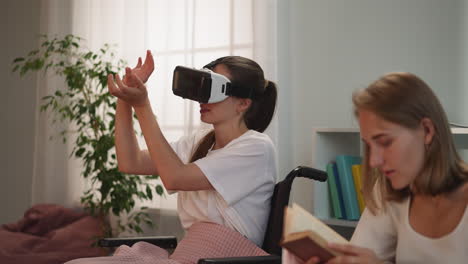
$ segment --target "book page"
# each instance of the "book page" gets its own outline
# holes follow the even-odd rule
[[[286,234],[311,230],[329,242],[340,243],[348,243],[348,241],[320,220],[298,205],[295,202],[290,209],[289,207],[287,213],[289,220],[287,218],[284,232]]]

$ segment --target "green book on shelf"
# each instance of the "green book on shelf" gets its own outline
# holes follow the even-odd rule
[[[361,157],[357,156],[343,155],[338,155],[336,158],[336,162],[338,170],[338,175],[341,187],[346,214],[348,220],[357,220],[360,218],[360,214],[356,191],[354,183],[354,179],[352,173],[352,165],[361,164]]]
[[[327,164],[326,170],[328,178],[327,181],[329,193],[333,215],[334,218],[337,218],[342,219],[343,217],[343,213],[342,213],[340,204],[338,188],[336,180],[337,175],[335,175],[334,167],[337,163],[331,162]]]

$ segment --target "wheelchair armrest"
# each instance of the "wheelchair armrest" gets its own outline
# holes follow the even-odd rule
[[[274,255],[271,255],[267,256],[256,256],[240,257],[218,258],[210,258],[202,259],[198,260],[198,264],[245,264],[249,263],[254,264],[263,264],[261,263],[269,264],[267,263],[276,264],[281,264],[281,257],[279,256]]]
[[[174,236],[159,236],[155,237],[138,237],[116,238],[103,238],[98,241],[98,245],[101,247],[117,247],[121,245],[125,245],[130,246],[138,242],[146,242],[160,247],[166,249],[172,249],[176,248],[177,244],[177,238]]]

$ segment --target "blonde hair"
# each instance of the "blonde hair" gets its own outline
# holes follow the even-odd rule
[[[434,125],[435,132],[432,141],[426,148],[424,165],[421,174],[414,180],[413,187],[419,194],[436,195],[451,192],[468,180],[468,166],[460,158],[456,150],[447,118],[442,106],[436,96],[427,84],[413,73],[389,73],[370,84],[368,87],[353,94],[353,100],[355,115],[359,117],[359,111],[364,110],[372,112],[387,121],[398,124],[409,129],[416,129],[424,117],[430,119]],[[363,175],[363,193],[366,204],[370,211],[375,214],[377,209],[385,207],[387,201],[401,201],[410,195],[410,191],[408,187],[402,190],[393,189],[387,178],[380,174],[378,170],[369,167],[369,147],[364,144]]]

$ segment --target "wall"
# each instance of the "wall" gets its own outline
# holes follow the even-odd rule
[[[462,26],[460,20],[464,13],[460,10],[462,5],[460,1],[417,0],[409,1],[357,0],[353,1],[339,0],[307,1],[279,1],[278,21],[285,23],[279,26],[279,72],[286,72],[280,78],[280,87],[289,95],[281,105],[288,107],[281,109],[283,116],[278,123],[288,127],[279,138],[290,138],[291,146],[287,153],[283,152],[279,155],[288,156],[289,168],[301,164],[310,165],[312,158],[311,132],[313,127],[342,127],[357,126],[352,115],[351,94],[356,89],[364,87],[382,74],[392,71],[410,71],[420,76],[433,88],[441,100],[451,120],[456,120],[461,111],[463,102],[458,99],[462,93],[460,63]],[[307,208],[311,208],[311,185],[305,180],[299,180],[294,186],[293,198]],[[283,166],[281,175],[285,175],[286,170]]]
[[[468,71],[468,17],[464,14],[468,14],[468,1],[462,1],[463,5],[460,9],[463,13],[460,20],[462,27],[460,31],[461,33],[461,47],[463,47],[461,55],[461,63],[459,71],[461,78],[461,87],[465,87],[461,90],[461,94],[458,98],[457,104],[461,106],[461,110],[454,120],[454,121],[468,126],[468,103],[466,103],[468,100],[468,83],[468,74],[466,74]],[[465,151],[465,157],[468,157],[468,151]]]
[[[33,166],[34,122],[36,107],[36,94],[34,88],[36,79],[33,75],[22,79],[11,73],[11,63],[15,57],[19,56],[27,50],[31,50],[37,46],[37,35],[39,31],[39,1],[21,0],[2,1],[2,7],[0,13],[1,21],[0,25],[2,38],[0,49],[0,80],[2,80],[0,111],[1,122],[0,137],[1,144],[0,161],[1,172],[0,195],[0,224],[14,221],[18,219],[30,205],[31,195],[31,186]]]
[[[277,45],[277,61],[278,91],[277,110],[276,114],[278,119],[277,134],[277,144],[279,175],[280,179],[286,176],[288,172],[294,168],[295,165],[294,156],[289,154],[294,153],[293,149],[293,141],[291,136],[293,123],[291,119],[292,114],[291,112],[293,103],[292,98],[294,89],[291,85],[291,73],[290,66],[291,62],[290,58],[294,51],[292,51],[290,45],[291,41],[289,33],[290,29],[290,18],[289,1],[282,1],[277,1],[278,6],[277,23],[277,34],[278,38]]]

